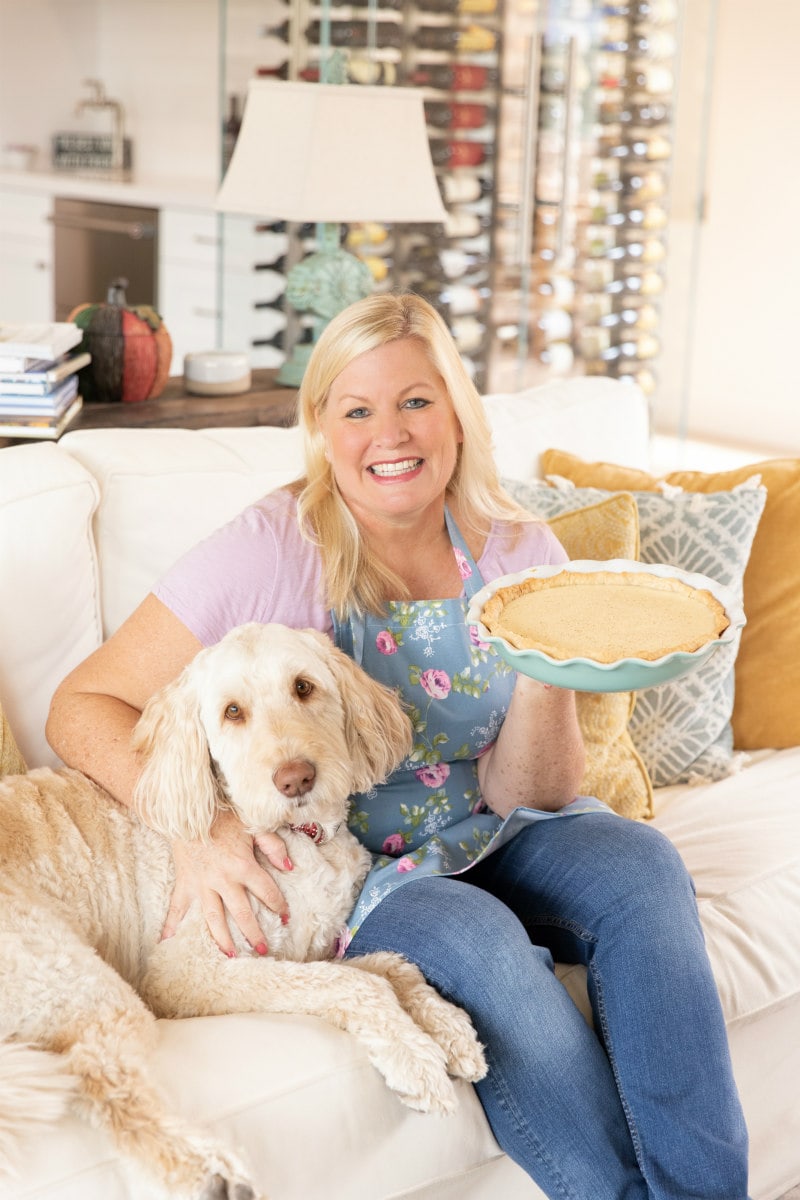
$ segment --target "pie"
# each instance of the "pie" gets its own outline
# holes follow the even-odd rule
[[[540,651],[557,660],[584,658],[601,663],[612,663],[624,658],[655,660],[674,652],[693,652],[720,636],[730,623],[723,606],[709,590],[691,587],[680,579],[643,572],[624,571],[614,572],[601,569],[591,572],[562,571],[547,577],[533,577],[498,589],[486,603],[479,618],[491,635],[505,639],[514,649]]]

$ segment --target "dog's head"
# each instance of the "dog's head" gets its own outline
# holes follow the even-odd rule
[[[401,762],[411,748],[411,725],[395,694],[369,677],[320,632],[253,623],[236,628],[214,646],[200,652],[179,678],[149,700],[134,731],[134,744],[144,762],[134,799],[147,824],[172,838],[206,837],[219,807],[231,807],[254,834],[286,825],[315,821],[322,825],[338,824],[345,818],[349,795],[380,783]]]

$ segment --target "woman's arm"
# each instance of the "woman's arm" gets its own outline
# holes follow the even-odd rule
[[[57,689],[52,702],[46,730],[48,742],[65,763],[84,772],[125,806],[130,806],[140,767],[131,745],[131,733],[148,698],[180,673],[202,647],[198,639],[163,603],[151,594],[106,643],[72,671]],[[215,941],[227,955],[235,951],[223,909],[229,911],[245,938],[257,949],[266,942],[253,913],[248,891],[273,911],[286,916],[286,903],[270,874],[259,866],[253,854],[254,841],[232,812],[217,817],[208,842],[175,842],[172,847],[178,876],[163,936],[171,935],[195,898],[199,901]],[[285,848],[279,838],[258,843],[276,868],[287,868]]]
[[[488,806],[501,817],[507,816],[515,807],[522,806],[557,811],[576,797],[583,776],[585,752],[577,719],[574,692],[540,683],[520,674],[517,679],[509,708],[496,742],[478,761],[478,775],[483,797]]]

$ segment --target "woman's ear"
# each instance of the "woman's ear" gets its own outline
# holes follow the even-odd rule
[[[199,712],[199,703],[194,679],[196,672],[196,658],[176,680],[157,693],[147,702],[133,733],[133,745],[144,765],[134,790],[134,806],[146,824],[170,839],[190,840],[208,838],[213,820],[219,810],[221,797]]]

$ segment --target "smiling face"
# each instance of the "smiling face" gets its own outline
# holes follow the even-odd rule
[[[428,513],[442,510],[445,490],[456,466],[461,430],[444,383],[418,339],[412,337],[392,341],[356,357],[336,376],[318,421],[326,443],[326,450],[340,493],[363,528],[382,523],[409,524]]]

